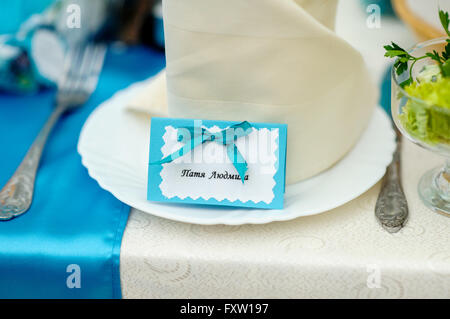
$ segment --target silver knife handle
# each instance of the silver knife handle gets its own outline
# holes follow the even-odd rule
[[[381,224],[388,232],[393,233],[398,232],[404,225],[408,217],[408,208],[407,201],[400,182],[401,170],[400,162],[401,158],[400,151],[401,153],[401,138],[399,135],[397,144],[397,148],[394,154],[393,160],[389,167],[388,167],[376,205],[375,212],[376,217]]]
[[[51,131],[60,116],[64,111],[64,106],[60,106],[55,109],[38,135],[17,169],[11,178],[0,192],[0,221],[4,220],[8,220],[18,216],[26,212],[29,208],[31,204],[33,196],[36,173],[38,168],[44,146]]]

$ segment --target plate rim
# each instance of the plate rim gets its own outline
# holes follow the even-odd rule
[[[120,98],[124,99],[134,91],[149,83],[152,78],[143,81],[134,83],[127,87],[118,91],[112,96],[98,105],[98,106],[89,116],[82,127],[77,145],[77,150],[81,157],[81,163],[87,169],[89,176],[95,180],[101,188],[108,192],[125,204],[142,212],[163,218],[175,221],[193,224],[206,225],[228,225],[232,226],[250,224],[259,225],[274,222],[281,222],[328,212],[341,206],[357,198],[368,191],[381,180],[384,175],[389,164],[392,160],[395,147],[395,134],[392,128],[390,133],[391,137],[391,154],[387,163],[383,164],[384,168],[380,168],[378,174],[373,173],[375,181],[369,183],[364,187],[357,191],[353,192],[348,196],[332,203],[294,216],[291,214],[282,214],[283,210],[271,210],[274,211],[279,211],[281,215],[259,216],[252,216],[246,215],[239,219],[220,216],[206,219],[199,217],[186,216],[182,214],[178,215],[165,211],[159,211],[154,207],[144,207],[140,202],[136,203],[122,194],[106,183],[99,174],[89,163],[89,157],[82,148],[82,141],[86,133],[86,128],[90,120],[94,117],[98,110],[112,104]],[[327,172],[336,168],[336,164],[344,160],[356,146],[356,144],[343,158],[330,168],[319,174],[308,179],[292,185],[287,186],[285,188],[312,180]],[[387,114],[382,110],[380,106],[376,106],[371,117],[375,117],[377,112],[384,117],[386,122],[390,121]],[[150,203],[154,206],[165,206],[168,204],[158,203]],[[180,204],[178,208],[183,209],[182,204]],[[236,208],[229,208],[231,209],[236,210]]]

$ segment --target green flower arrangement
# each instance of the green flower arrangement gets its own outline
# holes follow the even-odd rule
[[[419,57],[414,57],[395,43],[385,46],[386,52],[385,56],[391,58],[397,59],[394,65],[395,72],[399,76],[409,71],[409,77],[403,82],[399,84],[410,98],[406,103],[400,116],[401,124],[410,135],[415,138],[429,144],[446,144],[450,145],[450,33],[449,29],[450,21],[448,12],[439,10],[439,17],[444,29],[449,37],[446,41],[447,43],[443,52],[439,53],[435,50]],[[416,62],[424,59],[431,59],[434,63],[423,68],[414,80],[412,72]]]

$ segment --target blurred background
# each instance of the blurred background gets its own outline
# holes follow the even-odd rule
[[[102,42],[110,44],[121,44],[125,46],[140,44],[158,51],[164,51],[164,41],[161,0],[16,0],[14,1],[3,1],[0,5],[0,74],[0,90],[15,93],[35,93],[42,88],[54,86],[61,74],[65,54],[71,46],[78,46],[93,42]]]
[[[0,90],[18,93],[32,93],[44,87],[51,86],[57,80],[64,53],[70,45],[90,41],[100,41],[128,46],[139,44],[160,51],[164,50],[164,38],[161,0],[16,0],[14,1],[2,1],[0,15]],[[393,40],[406,48],[418,41],[440,36],[439,20],[436,13],[438,6],[446,10],[450,10],[450,0],[342,0],[339,4],[336,26],[337,33],[360,51],[366,60],[375,81],[380,82],[385,68],[389,62],[385,59],[383,46]]]
[[[74,12],[70,7],[72,5],[78,5],[81,10],[81,25],[89,25],[89,32],[103,32],[102,36],[123,40],[129,43],[144,42],[149,45],[153,45],[159,47],[163,46],[163,40],[160,27],[161,19],[161,0],[97,0],[93,1],[85,0],[15,0],[1,3],[0,18],[2,22],[0,25],[0,34],[11,34],[17,32],[26,20],[37,14],[44,15],[48,15],[52,12],[51,17],[44,22],[48,25],[53,25],[60,32],[64,32],[64,25],[62,22]]]

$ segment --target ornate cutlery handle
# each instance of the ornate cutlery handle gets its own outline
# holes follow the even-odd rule
[[[31,205],[33,196],[36,173],[38,168],[44,146],[51,131],[65,109],[63,106],[58,106],[52,113],[30,148],[19,166],[11,178],[0,192],[0,220],[8,220],[18,216],[26,212]]]
[[[404,225],[408,217],[408,208],[407,201],[402,188],[400,179],[401,171],[400,161],[401,157],[400,153],[401,149],[401,136],[398,136],[397,146],[392,163],[388,167],[376,205],[375,212],[376,217],[381,224],[388,232],[393,233],[398,232]]]

